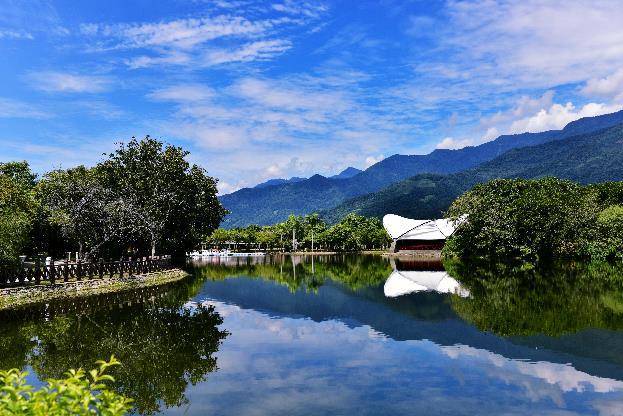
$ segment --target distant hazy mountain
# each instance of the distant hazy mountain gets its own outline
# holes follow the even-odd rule
[[[353,167],[348,167],[338,174],[336,175],[331,176],[330,179],[347,179],[352,177],[364,171],[361,170]]]
[[[538,145],[511,150],[498,157],[475,168],[449,175],[420,174],[391,185],[383,190],[354,198],[346,201],[336,207],[321,213],[322,217],[329,222],[336,222],[351,211],[362,215],[379,217],[391,213],[412,218],[437,218],[447,209],[454,199],[475,185],[496,178],[535,178],[551,176],[573,180],[582,183],[595,183],[613,180],[623,180],[623,123],[611,128]]]
[[[298,177],[292,177],[289,179],[284,179],[280,178],[276,179],[271,179],[257,185],[253,188],[262,188],[289,183],[294,183],[303,181],[307,179],[308,178]]]
[[[244,226],[250,224],[271,224],[285,220],[289,214],[302,215],[335,207],[348,199],[380,190],[390,185],[421,173],[450,174],[473,168],[493,159],[512,149],[537,145],[612,126],[623,122],[623,111],[612,114],[590,118],[584,118],[570,123],[562,130],[501,136],[491,142],[456,150],[438,149],[427,155],[394,155],[349,178],[344,179],[328,178],[319,175],[315,175],[303,181],[284,183],[266,187],[246,188],[220,197],[221,202],[231,213],[225,219],[222,226],[227,227]]]

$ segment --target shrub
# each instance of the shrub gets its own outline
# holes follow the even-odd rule
[[[91,414],[112,416],[123,415],[131,409],[131,400],[109,389],[106,383],[114,381],[113,377],[105,373],[106,369],[119,364],[113,355],[108,362],[104,361],[97,361],[98,368],[92,370],[87,373],[81,369],[67,371],[65,378],[48,380],[47,385],[37,390],[26,383],[25,378],[28,373],[15,369],[0,372],[0,414],[32,416],[57,415],[76,415]]]

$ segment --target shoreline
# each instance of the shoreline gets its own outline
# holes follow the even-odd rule
[[[383,250],[365,250],[361,251],[313,251],[315,252],[307,251],[283,252],[266,252],[266,254],[273,255],[296,255],[301,256],[308,255],[306,256],[317,255],[330,255],[353,254],[361,254],[380,255],[384,255],[386,252]]]
[[[191,275],[180,269],[169,270],[150,273],[121,278],[115,277],[95,280],[75,281],[64,283],[51,284],[21,287],[10,287],[0,289],[0,310],[5,310],[53,300],[75,298],[115,292],[120,292],[170,283],[179,281]]]

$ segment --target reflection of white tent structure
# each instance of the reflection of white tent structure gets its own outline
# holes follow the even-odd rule
[[[416,250],[441,249],[447,237],[453,234],[455,227],[454,222],[444,219],[439,219],[417,220],[405,218],[394,214],[384,215],[383,222],[384,227],[394,242],[393,246],[395,251],[404,250]]]
[[[386,281],[384,287],[384,292],[386,297],[396,297],[407,294],[424,291],[435,291],[441,293],[451,293],[456,294],[462,297],[469,297],[469,291],[463,287],[460,283],[451,277],[444,271],[402,271],[394,270]]]

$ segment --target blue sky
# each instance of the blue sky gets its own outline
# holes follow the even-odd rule
[[[0,1],[0,160],[29,160],[37,172],[83,164],[93,165],[119,141],[148,134],[191,150],[192,159],[220,179],[221,193],[255,184],[269,178],[336,173],[348,166],[364,168],[392,154],[423,154],[438,148],[454,148],[481,143],[502,134],[558,128],[579,117],[608,113],[623,108],[623,4],[619,0],[573,1],[389,1],[189,1]]]

